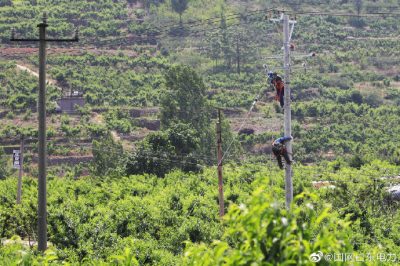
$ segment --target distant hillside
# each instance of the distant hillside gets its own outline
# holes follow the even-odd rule
[[[239,108],[245,114],[254,98],[261,92],[264,96],[243,127],[255,129],[256,135],[240,137],[249,153],[263,153],[268,143],[282,132],[282,112],[273,100],[273,92],[266,81],[263,65],[267,64],[272,69],[282,74],[282,26],[268,20],[279,17],[278,10],[285,9],[297,23],[293,31],[292,76],[294,128],[297,156],[300,161],[313,162],[319,157],[330,159],[340,156],[361,156],[366,162],[372,159],[363,155],[369,153],[397,162],[398,149],[392,145],[399,133],[396,127],[389,127],[383,136],[378,129],[397,123],[396,115],[400,101],[399,53],[398,1],[189,1],[185,10],[174,9],[169,1],[76,1],[69,3],[62,1],[3,1],[1,7],[0,36],[4,49],[0,55],[9,70],[3,72],[0,104],[6,119],[2,119],[2,136],[14,137],[16,133],[9,129],[17,120],[29,121],[26,109],[36,105],[36,83],[35,78],[11,69],[12,59],[18,64],[37,69],[37,58],[33,44],[11,44],[8,40],[11,28],[15,28],[17,36],[32,37],[37,34],[36,24],[40,21],[43,9],[49,11],[49,36],[72,36],[75,27],[80,27],[80,44],[51,45],[49,49],[48,74],[65,93],[75,90],[83,93],[87,103],[86,116],[82,121],[91,121],[99,109],[103,110],[105,119],[98,125],[83,122],[80,135],[85,138],[106,130],[114,130],[125,140],[142,138],[145,134],[141,128],[148,123],[135,120],[126,110],[134,108],[158,107],[165,87],[163,74],[170,64],[179,63],[190,65],[202,76],[207,86],[210,104],[226,108]],[[56,122],[52,126],[57,136],[75,135]],[[240,118],[227,115],[235,131],[242,125]],[[61,95],[55,90],[49,89],[50,102],[55,103]],[[388,147],[375,147],[373,141],[382,137]],[[157,119],[157,113],[148,119],[150,124]],[[334,130],[324,133],[327,123]],[[61,117],[53,113],[54,121],[61,121]],[[355,131],[356,128],[363,128],[363,132]],[[311,53],[315,53],[316,57],[307,57]],[[26,127],[31,123],[21,122]]]

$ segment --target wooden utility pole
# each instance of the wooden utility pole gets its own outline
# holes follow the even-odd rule
[[[222,138],[221,117],[221,111],[222,110],[218,109],[218,121],[216,126],[217,136],[217,151],[218,169],[217,167],[218,175],[218,179],[219,199],[219,213],[220,217],[224,216],[224,204],[223,183],[222,162]]]
[[[47,153],[46,146],[46,48],[47,42],[78,42],[78,31],[75,32],[75,38],[71,39],[46,39],[47,17],[46,11],[43,15],[43,22],[37,25],[39,29],[39,39],[21,39],[15,38],[15,32],[13,28],[11,41],[22,42],[39,42],[39,82],[38,105],[39,135],[39,146],[38,150],[39,162],[38,191],[38,251],[45,251],[47,248],[47,219],[46,221],[47,213],[46,168]]]
[[[19,173],[18,177],[17,194],[16,203],[19,204],[21,203],[22,188],[22,184],[23,166],[23,161],[24,143],[24,138],[25,137],[21,136],[20,145],[19,164]]]

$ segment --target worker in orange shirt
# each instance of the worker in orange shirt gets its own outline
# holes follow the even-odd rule
[[[276,91],[276,93],[275,100],[280,102],[280,105],[283,109],[284,103],[284,83],[281,77],[274,72],[269,72],[268,75],[269,78],[271,83],[274,87]]]

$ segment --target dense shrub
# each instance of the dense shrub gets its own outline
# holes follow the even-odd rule
[[[254,194],[249,203],[238,206],[232,206],[226,218],[227,229],[221,241],[216,241],[208,249],[206,245],[192,246],[185,254],[186,265],[239,265],[258,264],[263,265],[279,263],[292,263],[298,265],[310,263],[310,255],[317,251],[327,254],[332,254],[341,252],[350,253],[352,248],[348,240],[350,234],[349,225],[345,220],[339,220],[336,214],[328,208],[324,209],[320,214],[317,213],[315,204],[311,203],[308,198],[313,195],[301,194],[295,200],[301,202],[300,206],[296,206],[289,212],[282,208],[268,195],[264,189],[258,189]]]

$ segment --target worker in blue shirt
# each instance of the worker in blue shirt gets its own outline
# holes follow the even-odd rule
[[[290,135],[290,137],[281,137],[273,141],[272,146],[272,151],[275,156],[276,157],[278,162],[278,167],[279,165],[280,169],[283,169],[282,156],[283,156],[287,164],[291,164],[292,162],[287,152],[286,145],[285,145],[287,141],[291,141],[293,139]]]

